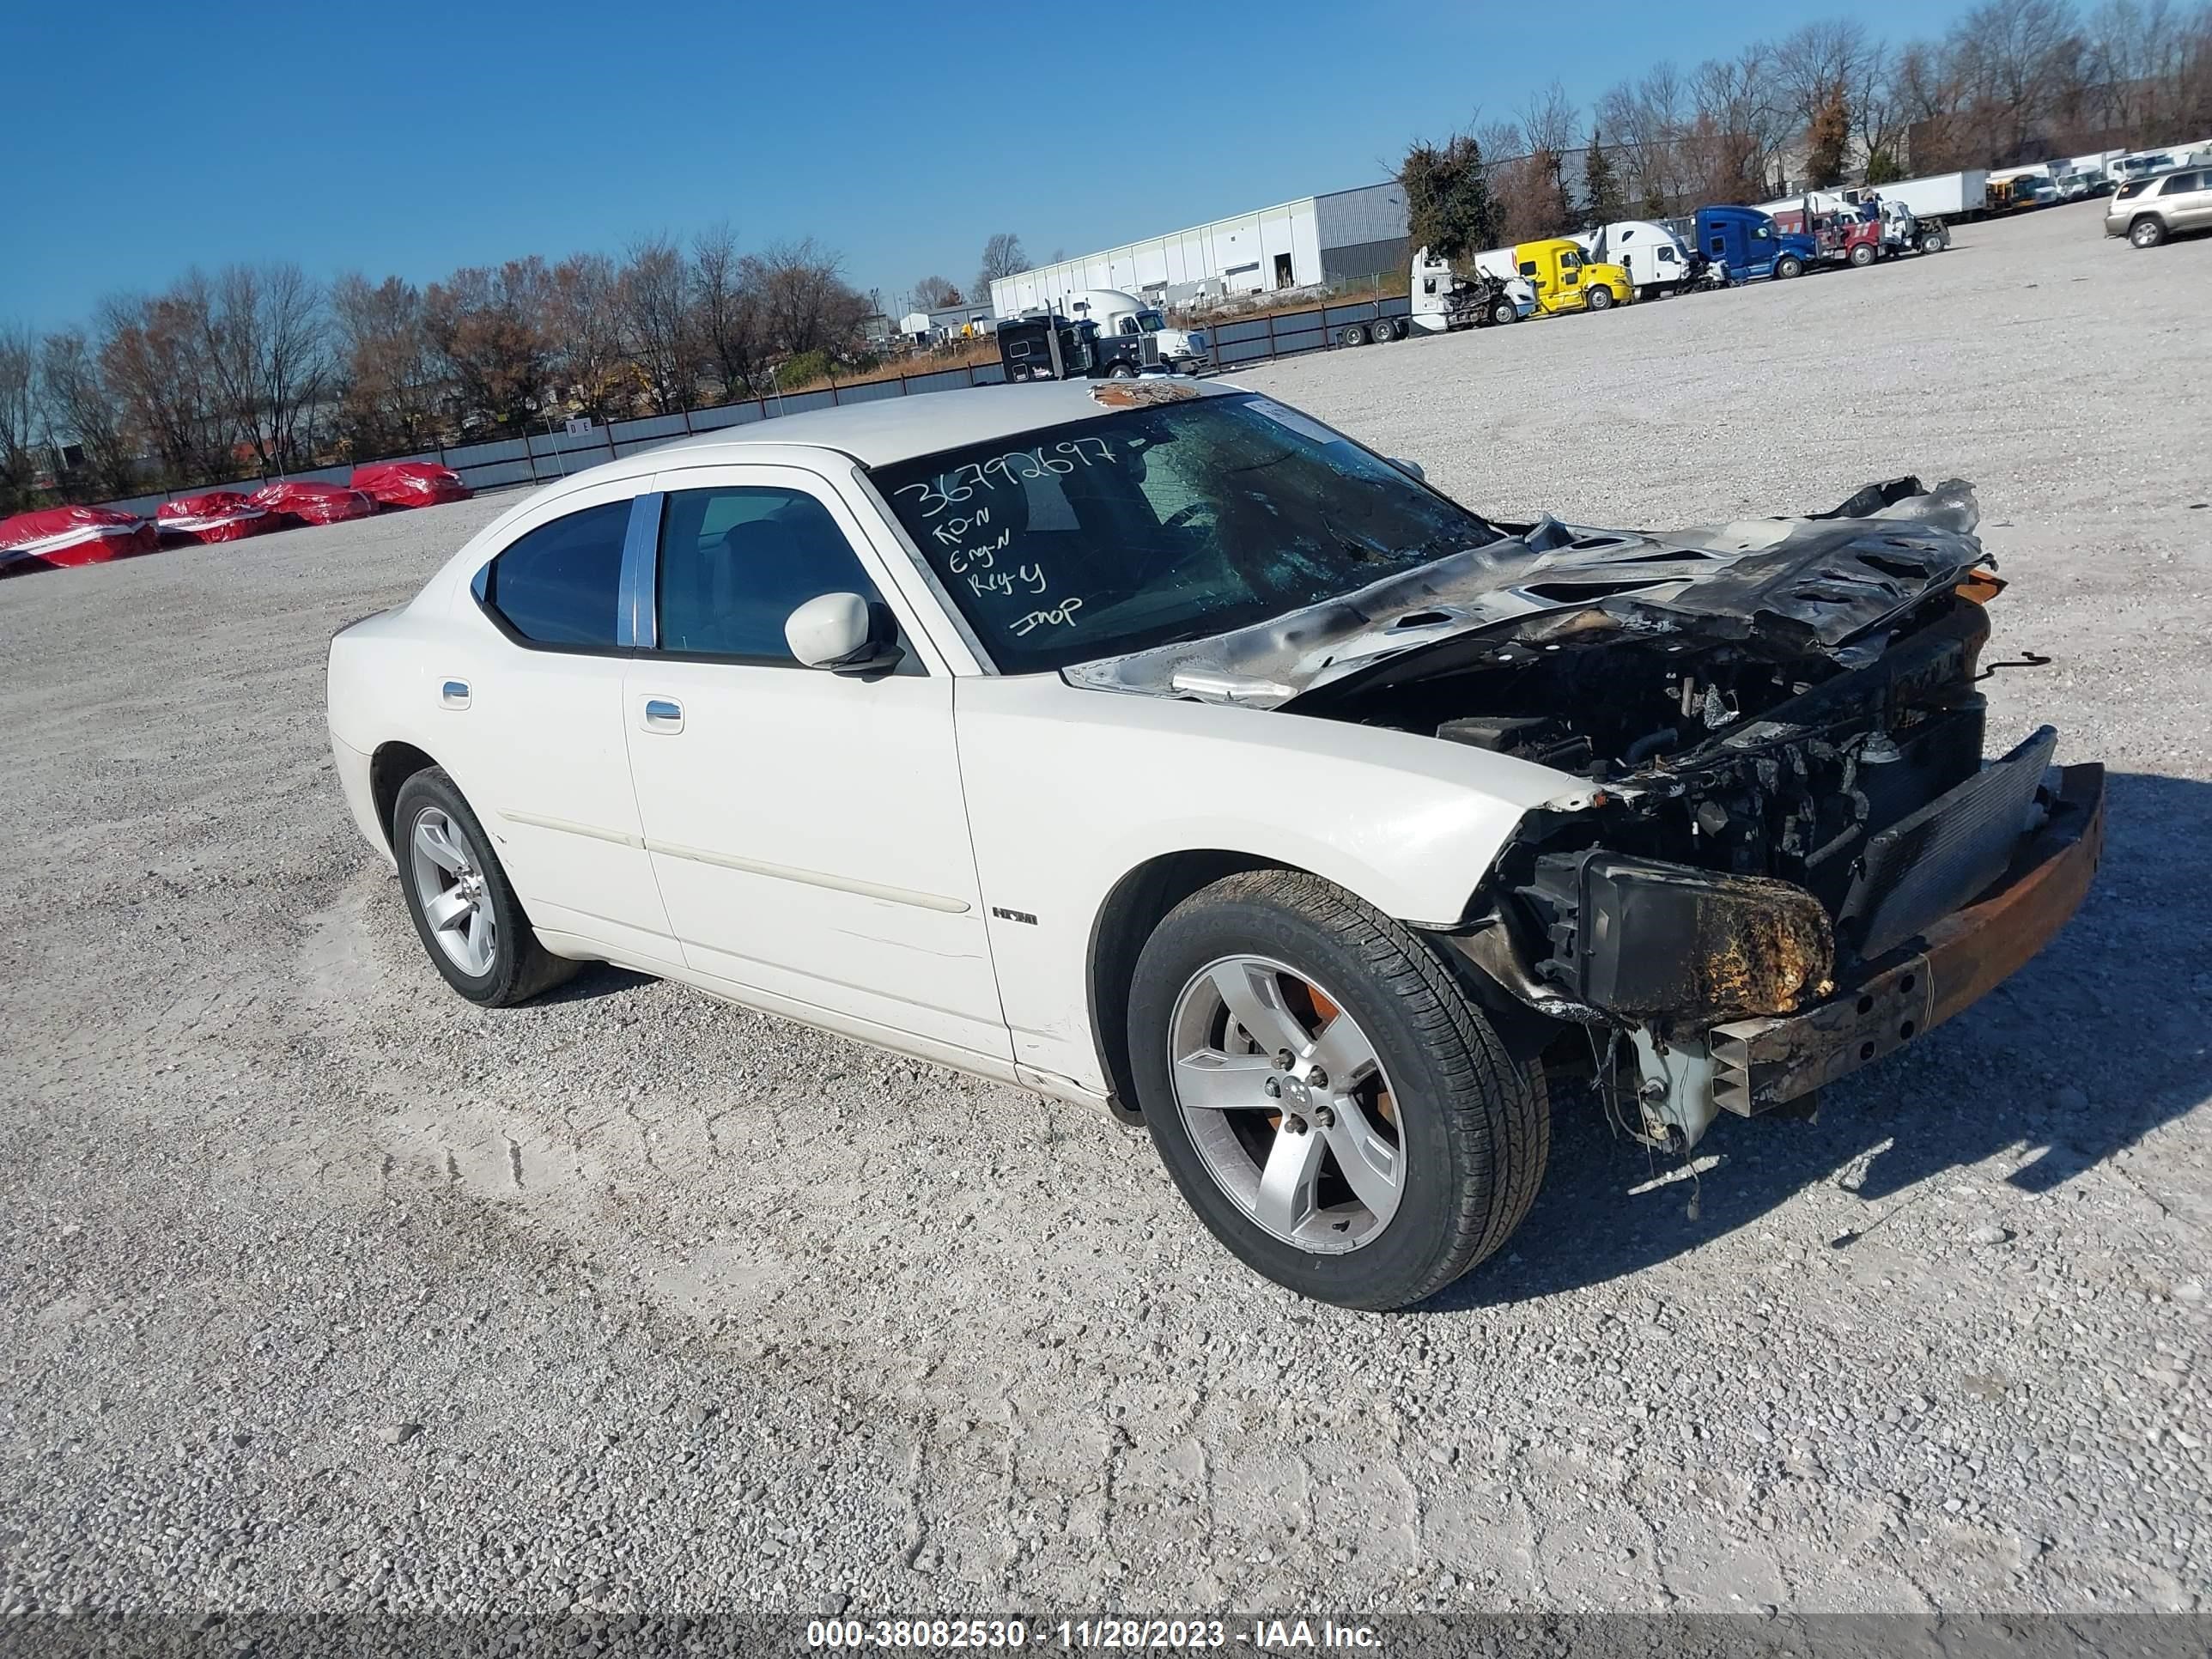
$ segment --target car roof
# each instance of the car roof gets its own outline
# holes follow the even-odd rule
[[[739,460],[746,449],[767,445],[820,447],[845,453],[866,466],[878,466],[1115,412],[1107,388],[1128,388],[1127,380],[1073,380],[983,386],[890,397],[765,419],[688,436],[639,453],[638,459],[656,458],[659,465],[697,465],[718,459]],[[1177,378],[1170,382],[1181,395],[1216,395],[1243,390],[1233,386]]]

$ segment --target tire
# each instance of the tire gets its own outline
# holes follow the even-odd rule
[[[1492,324],[1501,325],[1519,320],[1518,306],[1509,297],[1501,296],[1492,303],[1488,316]]]
[[[2139,249],[2154,248],[2167,240],[2167,232],[2163,222],[2154,216],[2147,215],[2138,218],[2130,226],[2129,237],[2131,245]]]
[[[1379,319],[1369,327],[1370,340],[1376,343],[1389,343],[1394,337],[1391,323],[1388,319]]]
[[[479,821],[450,777],[441,768],[416,773],[401,786],[394,809],[392,842],[400,869],[402,892],[423,947],[447,981],[465,999],[486,1006],[509,1007],[541,994],[571,976],[581,964],[553,956],[540,945]],[[465,926],[438,928],[426,908],[441,887],[469,899]],[[490,936],[478,958],[471,947],[479,921],[489,925]],[[449,854],[463,860],[459,868],[440,863]],[[433,850],[441,839],[447,852]]]
[[[1264,869],[1227,877],[1188,898],[1159,923],[1140,953],[1129,1000],[1132,1055],[1140,1105],[1166,1170],[1206,1226],[1246,1266],[1299,1294],[1351,1309],[1392,1310],[1428,1297],[1498,1249],[1523,1219],[1542,1179],[1549,1147],[1549,1115],[1539,1071],[1517,1067],[1439,958],[1411,933],[1331,884],[1303,873]],[[1232,1010],[1231,994],[1265,1030],[1255,1045]],[[1278,1162],[1290,1177],[1272,1201],[1261,1176]],[[1296,1041],[1306,1050],[1285,1069],[1279,1058]],[[1320,1076],[1318,1060],[1341,1061],[1343,1076]]]
[[[1877,258],[1876,251],[1873,246],[1863,242],[1854,245],[1848,252],[1848,262],[1851,266],[1863,268],[1873,264]]]
[[[1941,233],[1930,232],[1922,235],[1919,243],[1919,252],[1924,255],[1936,253],[1944,250],[1946,243]]]
[[[1347,347],[1358,347],[1366,343],[1368,337],[1365,328],[1359,325],[1351,325],[1343,329],[1340,337],[1340,343]]]
[[[1585,291],[1585,304],[1588,310],[1594,312],[1601,312],[1610,308],[1614,302],[1611,289],[1601,285],[1590,288]]]
[[[1802,273],[1803,268],[1802,263],[1795,257],[1786,256],[1777,261],[1774,270],[1775,278],[1785,280],[1796,277]]]
[[[1135,377],[1137,370],[1125,360],[1112,364],[1109,370],[1109,378],[1127,379]]]

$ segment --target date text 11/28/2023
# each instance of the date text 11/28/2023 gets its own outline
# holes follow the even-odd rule
[[[1218,1619],[1158,1619],[1102,1617],[1030,1623],[1023,1620],[967,1619],[823,1620],[808,1622],[806,1646],[817,1650],[907,1649],[915,1650],[1016,1650],[1035,1645],[1068,1650],[1167,1650],[1218,1649],[1233,1645],[1281,1653],[1309,1650],[1376,1650],[1382,1643],[1373,1626],[1327,1620],[1256,1620],[1236,1625]]]

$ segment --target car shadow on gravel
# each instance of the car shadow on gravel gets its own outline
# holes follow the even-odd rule
[[[653,976],[605,963],[586,963],[574,976],[535,1000],[534,1006],[545,1006],[592,1000],[627,991],[654,982]]]
[[[1918,1043],[1824,1093],[1816,1115],[1741,1121],[1723,1115],[1696,1149],[1702,1174],[1660,1182],[1680,1164],[1613,1133],[1595,1099],[1558,1108],[1546,1186],[1504,1255],[1422,1305],[1425,1311],[1452,1311],[1587,1287],[1634,1273],[1753,1224],[1820,1182],[1856,1200],[1813,1240],[1793,1218],[1786,1243],[1846,1250],[1927,1192],[1917,1185],[1947,1170],[1996,1160],[2012,1188],[2038,1194],[2053,1191],[2212,1095],[2212,784],[2160,775],[2116,773],[2108,776],[2106,848],[2101,868],[2081,910],[2058,937],[2008,983]]]

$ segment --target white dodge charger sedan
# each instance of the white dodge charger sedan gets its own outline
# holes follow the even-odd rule
[[[469,541],[409,604],[341,630],[330,647],[327,708],[339,775],[361,831],[392,862],[429,960],[461,995],[495,1007],[529,999],[585,961],[605,961],[1141,1124],[1199,1218],[1252,1268],[1313,1297],[1376,1309],[1425,1297],[1498,1249],[1524,1217],[1545,1172],[1552,1097],[1583,1101],[1657,1148],[1686,1152],[1721,1112],[1753,1116],[1881,1057],[1972,1002],[2030,957],[2080,902],[2102,841],[2102,768],[2057,765],[2048,726],[1987,759],[1977,669],[1995,594],[1966,485],[1871,484],[1832,513],[1656,533],[1492,523],[1310,416],[1230,386],[1142,380],[996,388],[885,400],[759,422],[645,451],[536,491]]]

